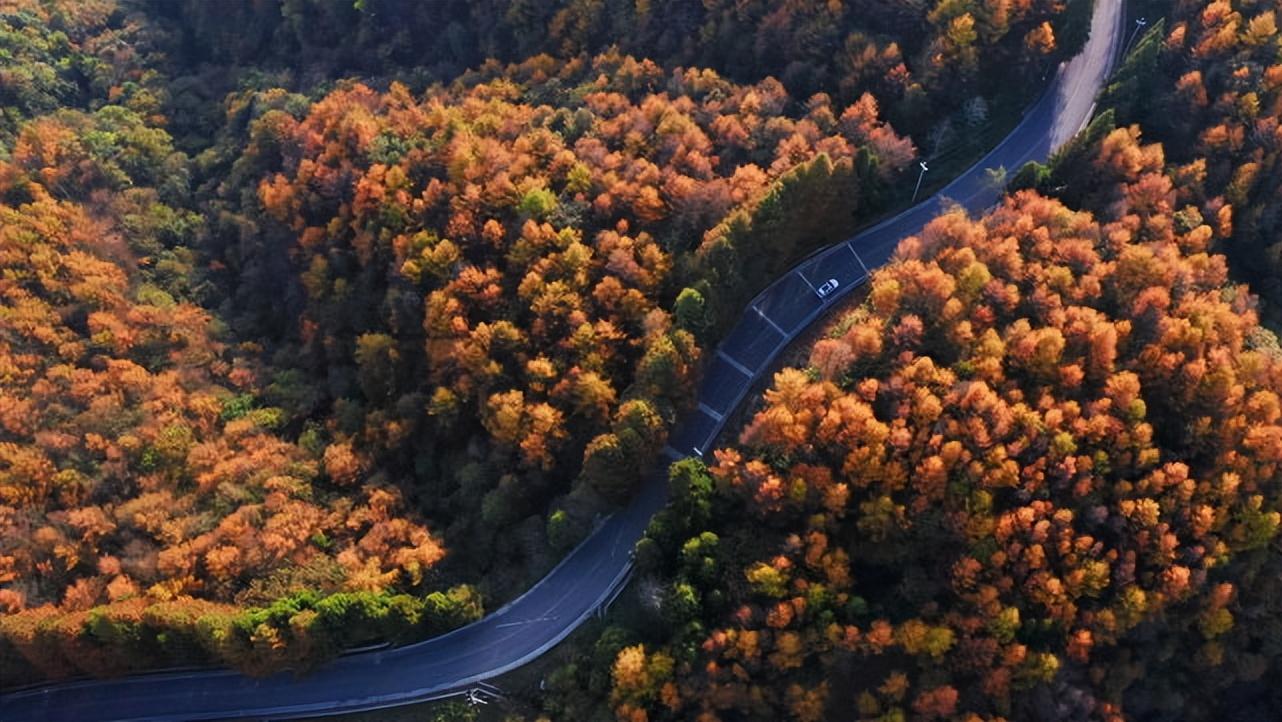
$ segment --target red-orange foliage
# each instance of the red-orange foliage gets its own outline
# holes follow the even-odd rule
[[[1153,71],[1142,79],[1143,92],[1128,100],[1119,100],[1123,123],[1141,123],[1148,138],[1164,142],[1170,161],[1182,170],[1176,178],[1177,205],[1215,205],[1212,214],[1232,206],[1237,228],[1222,231],[1231,241],[1222,247],[1236,269],[1268,303],[1261,310],[1271,319],[1277,304],[1276,278],[1280,267],[1274,217],[1278,211],[1279,140],[1282,136],[1282,68],[1278,54],[1282,39],[1277,30],[1278,3],[1271,1],[1256,3],[1222,0],[1207,0],[1175,4],[1166,20],[1165,35],[1158,37]],[[1185,224],[1201,222],[1182,212],[1174,221]]]
[[[143,614],[164,603],[234,602],[257,580],[295,569],[337,566],[339,573],[325,582],[333,589],[384,589],[417,583],[444,552],[423,526],[406,518],[400,495],[380,487],[360,487],[345,497],[329,493],[319,474],[322,465],[330,482],[349,486],[364,481],[362,462],[346,442],[331,443],[319,456],[277,435],[281,411],[268,408],[228,413],[238,375],[229,350],[210,333],[208,313],[130,280],[138,265],[119,241],[121,229],[73,202],[54,200],[41,184],[29,179],[20,189],[30,200],[20,205],[0,205],[0,424],[0,600],[8,612],[0,621],[0,633],[47,673],[65,673],[61,662],[43,659],[36,637],[49,634],[81,671],[106,672],[129,665],[113,660],[109,648],[83,647],[79,630],[99,614]],[[230,614],[234,606],[208,606]],[[293,591],[287,583],[270,594]]]
[[[865,665],[833,665],[836,649],[862,657],[895,653],[887,662],[910,672],[857,702],[864,719],[909,706],[918,719],[1008,715],[1024,704],[1023,689],[1076,687],[1079,703],[1108,717],[1120,713],[1124,691],[1145,657],[1118,653],[1142,643],[1145,624],[1221,679],[1234,680],[1217,639],[1236,632],[1233,599],[1240,580],[1222,570],[1270,546],[1282,522],[1277,481],[1282,453],[1282,356],[1258,327],[1253,297],[1228,283],[1224,259],[1205,251],[1213,226],[1171,223],[1176,199],[1159,145],[1140,145],[1135,129],[1121,129],[1105,138],[1093,166],[1114,183],[1112,205],[1102,219],[1030,192],[1020,192],[978,221],[950,211],[901,244],[896,260],[875,274],[864,302],[813,348],[810,370],[782,369],[734,449],[718,450],[712,472],[723,503],[761,519],[751,532],[724,531],[762,560],[727,572],[720,588],[740,589],[741,610],[708,637],[680,696],[695,710],[760,715],[798,708],[792,669],[861,670]],[[748,638],[763,662],[746,665],[738,641]],[[728,693],[746,682],[765,696]]]
[[[367,426],[351,440],[371,464],[435,444],[485,451],[490,510],[508,509],[522,518],[538,505],[530,489],[565,488],[561,480],[605,458],[597,434],[631,396],[653,404],[666,421],[689,398],[700,352],[693,333],[707,328],[706,319],[680,326],[669,311],[680,288],[675,272],[699,238],[737,209],[749,215],[775,182],[803,163],[839,163],[847,170],[862,147],[878,156],[881,176],[888,178],[913,157],[913,145],[884,124],[870,95],[842,111],[825,94],[812,97],[802,118],[785,115],[791,99],[777,80],[737,86],[708,71],[671,70],[613,53],[557,66],[544,57],[506,68],[490,63],[452,86],[416,97],[398,83],[382,94],[360,84],[346,84],[310,107],[304,118],[269,110],[255,125],[249,154],[278,159],[256,182],[257,199],[270,227],[297,241],[291,252],[308,298],[299,325],[306,356],[332,369],[357,368]],[[330,478],[341,483],[355,462],[331,446],[324,459]],[[577,91],[552,105],[536,99],[549,74]],[[374,337],[387,339],[388,351],[363,353],[361,344]],[[478,493],[455,509],[457,514],[475,515],[482,500]],[[615,449],[612,465],[626,464],[633,451]],[[427,420],[419,414],[420,396],[431,398]],[[394,425],[396,433],[385,433],[375,422]],[[371,302],[353,303],[355,289]]]

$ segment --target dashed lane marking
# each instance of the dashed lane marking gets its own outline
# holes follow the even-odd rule
[[[542,622],[549,621],[554,621],[558,620],[558,616],[545,616],[532,619],[498,624],[497,623],[496,628],[502,628],[518,626]]]
[[[817,294],[817,290],[813,284],[798,270],[794,270],[794,274],[800,278],[809,287],[811,291]]]
[[[762,311],[758,306],[754,305],[750,307],[754,311],[774,329],[781,334],[784,338],[788,338],[788,334]]]
[[[719,349],[717,355],[742,373],[752,379],[755,375],[752,371],[729,355]]]
[[[849,250],[856,259],[862,269],[863,269],[865,276],[869,276],[872,274],[864,263],[858,253],[853,249],[853,241],[852,241],[845,244],[847,249]]]

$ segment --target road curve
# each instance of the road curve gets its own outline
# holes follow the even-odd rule
[[[659,470],[630,505],[610,518],[524,595],[475,623],[421,643],[342,657],[303,679],[285,673],[257,680],[225,669],[162,673],[54,685],[0,695],[0,719],[9,722],[91,722],[95,720],[161,721],[263,718],[282,719],[384,708],[449,696],[527,663],[554,646],[621,590],[631,571],[630,551],[651,518],[663,505],[666,488],[664,473]],[[759,294],[710,359],[697,407],[673,432],[667,452],[670,457],[707,452],[725,420],[780,351],[836,301],[866,280],[869,270],[887,262],[899,240],[918,231],[950,200],[978,212],[996,201],[1000,192],[988,183],[985,170],[1001,166],[1014,173],[1027,160],[1042,160],[1085,125],[1093,109],[1094,98],[1118,57],[1124,0],[1096,0],[1090,39],[1078,57],[1060,67],[1046,92],[997,148],[934,196],[900,214],[808,258]],[[813,289],[834,278],[839,288],[821,300]]]

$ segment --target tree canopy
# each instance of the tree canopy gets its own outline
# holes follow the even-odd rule
[[[1226,224],[1172,222],[1178,215],[1216,218],[1218,205],[1181,207],[1160,145],[1141,143],[1136,128],[1108,132],[1092,152],[1093,192],[1110,200],[1096,215],[1023,190],[980,219],[949,211],[902,243],[892,263],[875,273],[863,301],[810,347],[808,367],[780,369],[736,443],[718,451],[708,468],[688,460],[673,468],[672,503],[651,525],[641,563],[671,586],[660,607],[677,622],[659,643],[619,652],[611,699],[621,719],[824,719],[853,708],[858,719],[1030,719],[1217,718],[1231,688],[1271,671],[1275,658],[1259,650],[1277,631],[1267,612],[1279,525],[1279,363],[1276,339],[1258,325],[1254,297],[1229,281],[1226,260],[1207,249],[1227,232]]]

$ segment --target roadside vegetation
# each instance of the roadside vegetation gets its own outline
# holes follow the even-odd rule
[[[625,501],[697,382],[701,358],[742,303],[791,262],[895,203],[905,169],[950,118],[975,117],[984,97],[1037,83],[1039,73],[1081,39],[1058,3],[920,8],[822,3],[582,3],[552,9],[527,3],[225,2],[11,0],[0,3],[0,218],[0,652],[4,685],[188,664],[226,664],[255,674],[314,665],[353,645],[421,638],[472,620],[525,588],[586,533],[596,516]]]
[[[1090,2],[781,3],[758,0],[401,3],[394,0],[0,0],[0,660],[3,686],[195,664],[302,673],[353,646],[416,641],[472,621],[526,588],[632,492],[693,395],[704,359],[749,298],[795,260],[904,202],[925,159],[937,181],[981,154],[1055,65],[1084,43]],[[1089,128],[1046,163],[993,171],[1008,195],[980,218],[952,209],[934,220],[782,367],[717,452],[670,467],[670,500],[635,550],[638,577],[610,620],[589,625],[550,657],[500,680],[509,697],[484,712],[456,701],[423,708],[428,719],[811,720],[1120,720],[1269,718],[1277,708],[1282,444],[1282,350],[1268,325],[1279,317],[1278,175],[1282,72],[1276,1],[1135,3],[1139,26]]]
[[[1004,203],[979,219],[949,211],[901,245],[894,261],[873,275],[866,297],[836,315],[803,364],[778,371],[751,419],[704,464],[690,459],[671,467],[671,505],[654,520],[636,555],[658,622],[625,630],[608,695],[584,695],[586,675],[520,712],[530,718],[612,713],[620,719],[973,720],[1268,719],[1276,708],[1279,488],[1279,342],[1261,320],[1275,318],[1272,207],[1278,37],[1273,5],[1212,2],[1138,8],[1147,15],[1091,126],[1047,164],[1012,170]]]

